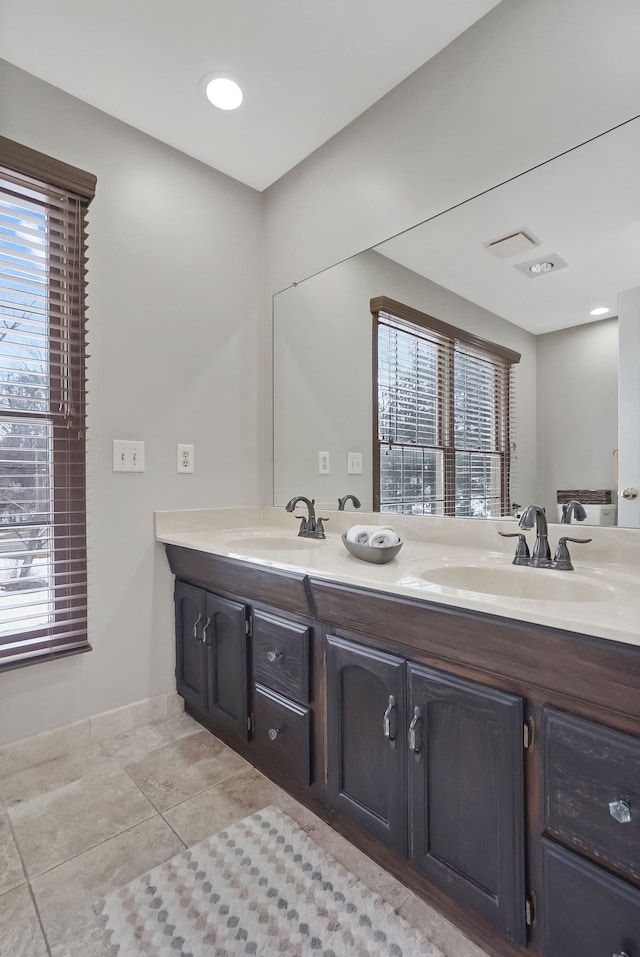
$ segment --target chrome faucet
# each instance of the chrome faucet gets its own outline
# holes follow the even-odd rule
[[[339,510],[345,510],[346,503],[350,500],[353,504],[354,508],[358,509],[361,507],[361,503],[359,499],[353,494],[350,493],[338,499]]]
[[[520,527],[526,529],[532,529],[535,521],[536,531],[536,539],[529,563],[532,567],[549,567],[551,563],[551,554],[548,539],[548,529],[546,515],[543,507],[533,504],[526,507],[521,514],[519,522]]]
[[[324,522],[329,520],[326,518],[316,518],[315,511],[315,500],[307,498],[303,496],[296,496],[287,503],[286,508],[286,512],[293,512],[298,502],[302,501],[307,506],[308,512],[308,516],[294,516],[301,519],[298,536],[320,539],[326,538],[324,527]]]
[[[574,515],[577,521],[584,521],[586,518],[586,512],[582,504],[576,500],[572,500],[569,502],[562,505],[562,513],[561,524],[570,524],[572,519],[572,515]]]

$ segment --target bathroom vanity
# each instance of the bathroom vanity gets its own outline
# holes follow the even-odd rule
[[[182,530],[178,513],[158,513],[156,537],[164,543],[175,582],[177,687],[190,714],[445,914],[489,953],[506,957],[529,954],[553,957],[640,954],[640,637],[631,633],[640,621],[640,601],[633,587],[605,593],[617,569],[593,568],[593,596],[581,602],[507,597],[412,585],[416,567],[452,567],[473,555],[510,575],[510,543],[500,542],[493,551],[449,541],[408,542],[390,566],[367,567],[346,553],[337,535],[307,546],[290,524],[264,525],[264,509],[238,519],[242,510],[212,510],[205,530],[192,512]],[[592,569],[583,567],[567,588],[588,580]],[[622,578],[632,565],[630,552],[616,565]],[[545,570],[519,569],[539,581]],[[607,616],[616,641],[605,637]],[[599,624],[599,604],[610,603]]]

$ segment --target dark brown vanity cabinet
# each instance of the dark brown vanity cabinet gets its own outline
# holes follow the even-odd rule
[[[543,715],[544,754],[544,821],[546,833],[556,840],[543,840],[545,957],[559,957],[574,952],[582,957],[597,957],[602,953],[640,957],[640,890],[625,879],[640,879],[640,741],[636,738],[551,708],[545,708]]]
[[[189,713],[424,898],[494,957],[640,957],[640,650],[635,646],[360,588],[292,572],[277,571],[172,545],[166,548],[176,579],[177,686]]]
[[[248,705],[248,660],[247,609],[244,604],[220,596],[185,582],[177,580],[175,589],[176,643],[176,681],[178,693],[198,712],[203,713],[213,728],[222,728],[245,741],[248,737],[249,710]]]
[[[396,852],[407,855],[416,870],[517,942],[526,941],[524,898],[523,702],[520,698],[411,663],[400,658],[339,637],[327,637],[328,800],[331,806],[352,818]]]
[[[274,765],[299,784],[308,785],[311,780],[311,712],[309,707],[310,691],[310,656],[311,630],[306,624],[257,610],[252,615],[253,625],[254,730],[254,740],[262,761],[267,766]]]
[[[524,902],[525,896],[523,760],[523,703],[522,698],[411,663],[408,668],[408,705],[409,855],[413,866],[435,884],[498,927],[510,938],[524,944],[526,934]]]
[[[404,660],[334,636],[328,636],[327,644],[328,803],[351,818],[396,852],[406,856],[407,840],[406,813],[406,708],[405,704],[406,666]]]

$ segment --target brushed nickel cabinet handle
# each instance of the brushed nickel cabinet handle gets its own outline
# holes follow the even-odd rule
[[[395,741],[397,734],[396,707],[396,701],[394,695],[389,695],[388,704],[383,716],[383,734],[391,742]]]
[[[419,754],[422,746],[421,735],[419,728],[419,723],[421,720],[422,713],[420,708],[416,706],[414,709],[413,717],[409,727],[408,738],[409,749],[415,754]]]
[[[269,650],[266,655],[268,662],[272,663],[279,659],[282,655],[281,651],[277,650]]]
[[[280,729],[274,728],[270,728],[268,731],[268,736],[271,741],[275,741],[280,734]]]
[[[193,626],[193,638],[198,641],[198,626],[202,620],[202,616],[203,615],[199,614]]]
[[[628,953],[625,951],[621,951],[621,952],[612,954],[612,957],[629,957]]]
[[[207,629],[210,627],[212,619],[209,616],[206,622],[202,629],[202,634],[201,641],[206,644],[207,638]]]
[[[631,822],[631,812],[629,803],[623,800],[617,800],[609,803],[609,811],[611,816],[618,822],[622,824]]]

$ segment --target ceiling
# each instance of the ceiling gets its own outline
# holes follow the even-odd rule
[[[96,107],[256,189],[262,191],[323,144],[498,4],[495,0],[329,0],[130,0],[0,0],[0,57]],[[200,89],[203,76],[225,72],[241,84],[246,98],[240,109],[229,114],[210,107]]]
[[[617,293],[640,286],[640,178],[637,171],[640,152],[640,118],[634,119],[557,158],[378,246],[376,251],[536,335],[594,321],[590,309],[606,305],[610,307],[609,317],[617,314]],[[524,228],[540,244],[500,259],[486,245]],[[552,260],[555,254],[567,265],[536,276],[518,266],[541,260]]]

